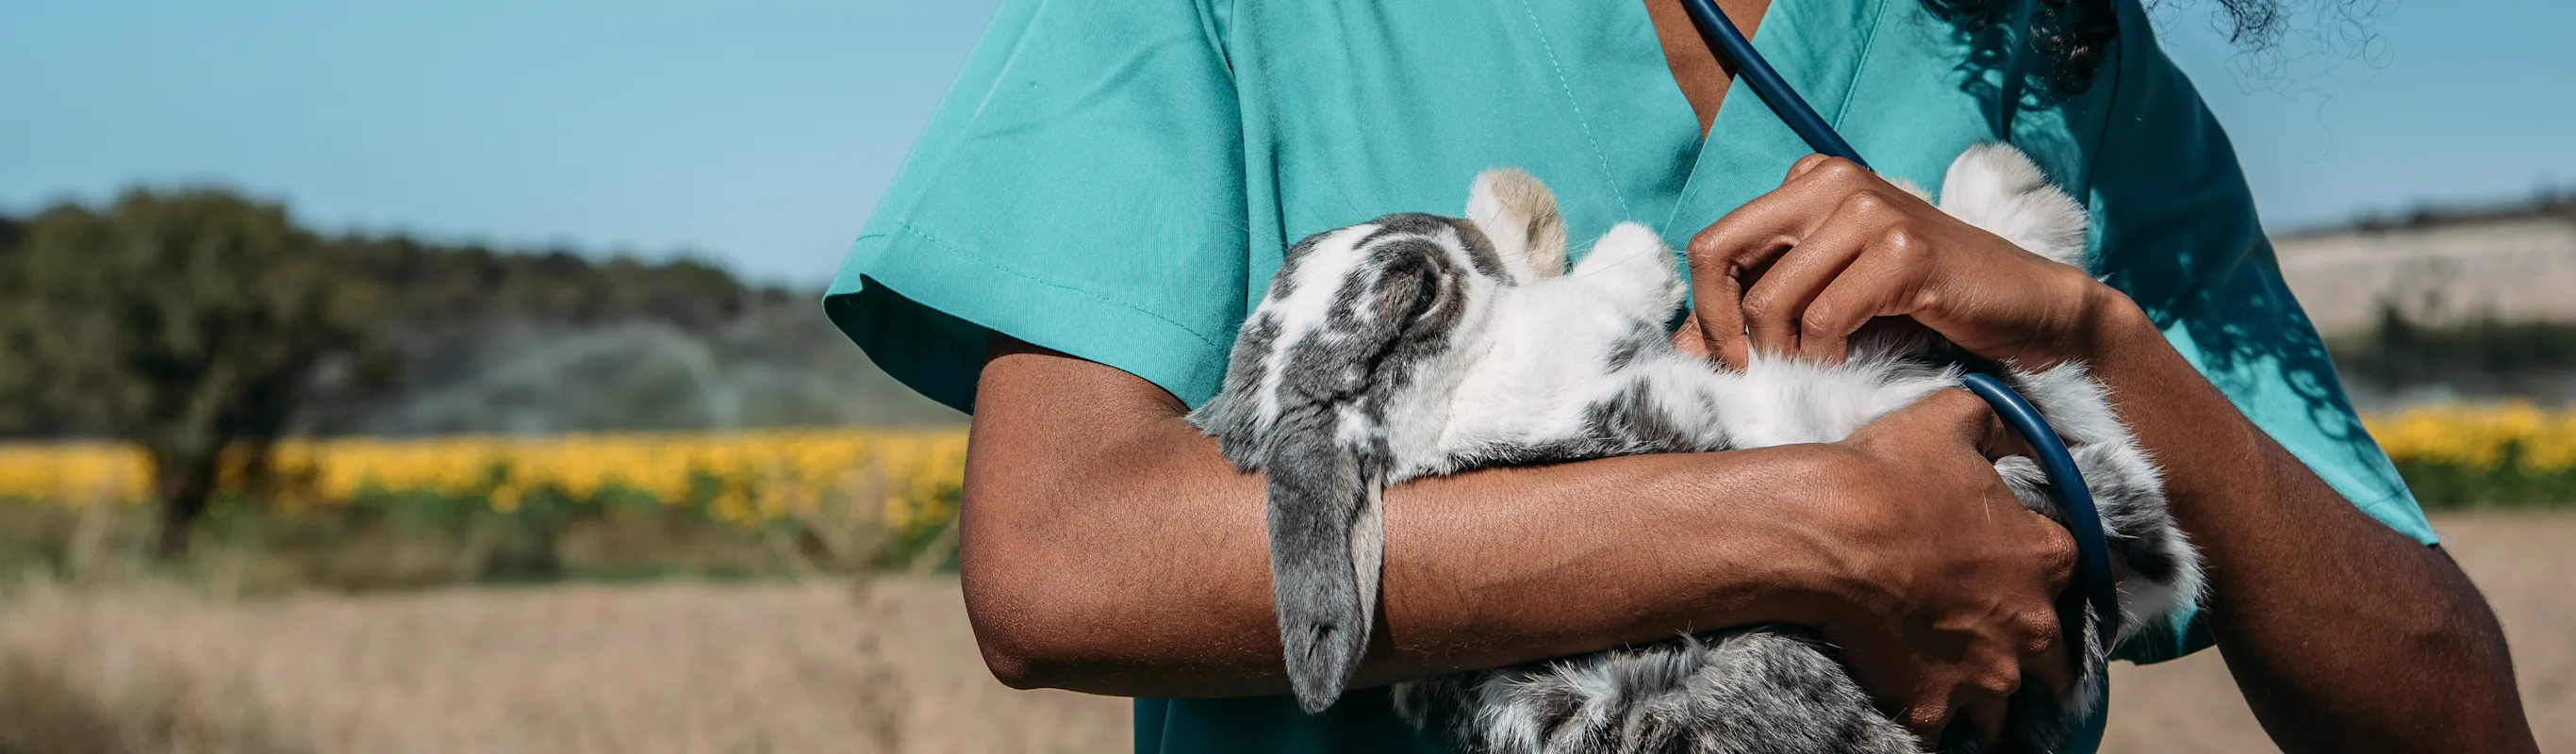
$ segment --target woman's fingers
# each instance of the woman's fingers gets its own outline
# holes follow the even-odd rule
[[[1870,227],[1865,244],[1850,263],[1799,311],[1798,326],[1801,357],[1824,363],[1838,363],[1847,355],[1849,337],[1876,317],[1911,314],[1917,308],[1914,304],[1930,274],[1931,257],[1920,238],[1900,226]]]
[[[1775,191],[1738,208],[1696,235],[1686,247],[1686,260],[1691,280],[1691,303],[1704,340],[1720,360],[1737,367],[1744,366],[1749,353],[1742,304],[1749,283],[1764,273],[1771,261],[1794,246],[1810,225],[1791,197]]]
[[[1919,411],[1928,421],[1926,429],[1939,432],[1962,447],[1976,449],[1985,446],[1994,432],[1999,431],[2001,425],[1990,405],[1965,388],[1946,388],[1927,395],[1915,403],[1920,409],[1909,407],[1890,414],[1890,418]]]
[[[2064,637],[2053,627],[2045,633],[2047,640],[2034,642],[2035,649],[2026,654],[2021,665],[2030,682],[2037,683],[2054,695],[2063,698],[2073,692],[2079,675],[2078,671],[2081,660],[2073,650],[2073,637]]]
[[[1793,182],[1816,168],[1829,163],[1836,159],[1820,153],[1810,154],[1795,161],[1785,175],[1783,181],[1783,185]]]
[[[1701,254],[1693,253],[1687,256],[1691,273],[1690,295],[1692,302],[1691,328],[1700,339],[1704,354],[1730,366],[1741,368],[1746,365],[1749,352],[1746,347],[1744,323],[1740,306],[1742,283],[1737,270],[1728,262],[1704,259]]]
[[[2036,684],[2054,696],[2064,698],[2073,691],[2078,681],[2084,637],[2064,635],[2059,615],[2054,608],[2058,603],[2053,599],[2046,609],[2035,608],[2022,612],[2013,619],[2009,630],[2018,642],[2016,668],[2024,682]],[[2047,595],[2066,595],[2075,581],[2074,571],[2078,555],[2072,534],[2054,521],[2035,513],[2026,516],[2033,533],[2029,541],[2036,543],[2038,557],[2045,570]]]
[[[1944,731],[1953,715],[1946,704],[1937,704],[1927,701],[1903,711],[1897,722],[1908,729],[1929,751],[1937,751],[1942,743]]]
[[[1686,246],[1686,260],[1691,278],[1692,308],[1707,346],[1720,361],[1741,368],[1749,355],[1742,304],[1750,280],[1762,276],[1772,261],[1798,244],[1832,208],[1831,204],[1820,205],[1822,174],[1834,171],[1830,161],[1801,162],[1805,170],[1795,168],[1784,186],[1744,204],[1696,234]]]
[[[2020,669],[2029,679],[2061,698],[2072,692],[2078,679],[2085,637],[2064,635],[2060,617],[2054,609],[2027,612],[2019,618],[2015,627],[2020,643]],[[2035,513],[2027,517],[2033,521],[2031,541],[2037,543],[2038,555],[2046,570],[2048,595],[2066,595],[2073,586],[2078,556],[2073,534],[2054,521]]]
[[[1977,699],[1974,703],[1960,708],[1952,720],[1953,724],[1965,723],[1979,741],[1990,747],[2001,740],[2009,709],[2009,695]],[[1940,739],[1931,739],[1937,744]]]
[[[1694,316],[1685,318],[1681,325],[1671,336],[1671,344],[1677,353],[1705,360],[1714,359],[1714,354],[1709,342],[1703,335],[1698,318]]]
[[[1740,304],[1751,349],[1770,355],[1788,355],[1801,353],[1802,320],[1810,302],[1845,273],[1847,268],[1866,251],[1874,235],[1874,218],[1887,210],[1884,201],[1871,191],[1850,194],[1837,205],[1836,210],[1805,235],[1789,253],[1779,256],[1745,292]]]
[[[1741,368],[1755,349],[1790,356],[1805,351],[1800,320],[1808,303],[1869,244],[1880,228],[1902,221],[1915,201],[1858,165],[1842,159],[1812,155],[1793,164],[1779,188],[1747,203],[1697,234],[1687,246],[1694,315],[1703,344],[1719,360]]]
[[[2012,696],[2024,690],[2063,693],[2076,675],[2059,634],[2055,603],[2071,581],[2076,554],[2071,535],[2053,521],[2025,509],[1992,467],[1992,457],[2012,436],[1985,402],[1963,389],[1938,390],[1864,427],[1843,443],[1882,462],[1866,478],[1891,481],[1861,494],[1869,520],[1900,519],[1895,529],[1876,530],[1865,540],[1880,549],[1911,554],[1871,583],[1912,583],[1914,590],[1899,607],[1861,613],[1873,621],[1901,615],[1893,624],[1827,625],[1820,627],[1843,648],[1855,678],[1877,695],[1892,719],[1936,746],[1945,732],[1991,741],[2007,727]]]

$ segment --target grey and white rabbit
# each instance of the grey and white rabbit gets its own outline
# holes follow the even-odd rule
[[[1568,273],[1566,232],[1550,192],[1524,172],[1494,169],[1475,179],[1465,218],[1401,213],[1308,237],[1289,250],[1265,297],[1242,325],[1220,393],[1190,416],[1238,467],[1267,474],[1271,566],[1287,669],[1303,708],[1320,712],[1344,691],[1368,642],[1382,563],[1381,490],[1409,479],[1487,466],[1835,441],[1880,416],[1960,380],[1963,354],[1927,335],[1856,337],[1848,361],[1834,366],[1759,356],[1740,371],[1674,352],[1666,329],[1685,297],[1670,248],[1643,224],[1616,225]],[[1911,752],[1929,743],[1976,749],[1972,742],[1921,742],[1879,712],[1816,635],[1794,627],[1756,626],[1681,636],[1665,642],[1399,684],[1393,694],[1404,718],[1464,752]],[[2169,515],[2157,473],[2080,364],[2004,373],[2042,411],[2071,448],[2128,574],[2119,589],[2121,639],[2199,599],[2199,562]],[[1941,209],[2056,262],[2084,266],[2086,222],[2081,210],[2011,146],[1983,145],[1966,150],[1947,171]],[[2097,710],[2108,648],[2093,637],[2100,618],[2087,608],[2080,637],[2081,678],[2067,699],[2028,682],[2012,701],[2005,748],[2040,753],[2063,748],[2073,722]],[[2064,521],[2035,463],[2015,456],[1995,464],[2023,504]]]

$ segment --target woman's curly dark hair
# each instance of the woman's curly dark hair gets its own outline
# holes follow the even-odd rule
[[[2037,0],[2023,39],[2054,64],[2046,76],[2061,90],[2077,93],[2087,89],[2120,29],[2116,0]],[[2259,48],[2269,42],[2283,14],[2280,0],[2216,0],[2233,28],[2229,30],[2231,41],[2243,46]],[[2015,4],[1996,0],[1922,0],[1933,12],[1945,16],[1970,36],[1981,35],[2009,21]]]

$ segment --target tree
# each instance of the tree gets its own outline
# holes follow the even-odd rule
[[[131,190],[102,212],[65,204],[25,221],[14,248],[0,251],[0,393],[15,396],[16,422],[99,428],[138,445],[151,461],[163,553],[177,554],[226,473],[261,474],[271,448],[315,390],[328,365],[356,360],[372,349],[369,334],[379,295],[329,243],[295,226],[283,208],[211,188],[164,192]]]

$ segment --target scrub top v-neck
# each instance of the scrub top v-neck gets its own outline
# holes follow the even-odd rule
[[[1396,211],[1460,212],[1474,174],[1504,164],[1525,169],[1552,185],[1578,247],[1622,220],[1647,221],[1674,243],[1771,188],[1807,147],[1750,92],[1730,87],[1706,136],[1671,74],[1645,7],[1635,0],[1480,0],[1476,2],[1234,2],[1230,0],[1006,0],[861,233],[825,299],[827,313],[884,370],[927,396],[969,412],[987,338],[995,332],[1126,371],[1195,406],[1216,392],[1235,330],[1295,239]],[[1949,160],[1973,143],[2010,140],[2091,210],[2095,267],[2151,313],[2173,343],[2250,417],[2363,511],[2424,543],[2436,540],[2410,495],[2349,408],[2314,332],[2282,283],[2232,151],[2195,91],[2158,49],[2137,0],[2120,0],[2121,34],[2096,80],[2081,92],[2039,96],[2007,79],[2025,61],[1974,54],[1992,38],[1965,35],[1914,0],[1772,0],[1753,43],[1879,171],[1937,192]],[[1436,751],[1393,717],[1383,689],[1366,689],[1319,716],[1304,716],[1289,697],[1138,701],[1139,752]],[[2122,646],[2123,657],[2155,662],[2208,645],[2207,632],[2187,617]]]

